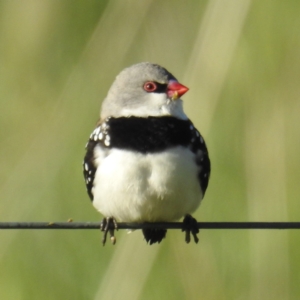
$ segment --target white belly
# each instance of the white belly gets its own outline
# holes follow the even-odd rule
[[[180,146],[161,153],[149,154],[144,154],[116,149],[109,150],[108,155],[104,155],[103,150],[99,147],[95,148],[96,165],[98,166],[95,176],[93,192],[94,198],[93,204],[97,210],[107,217],[114,216],[118,221],[129,222],[140,222],[173,221],[182,217],[188,213],[192,213],[199,205],[203,196],[201,190],[197,175],[199,170],[195,163],[194,153],[187,149]]]

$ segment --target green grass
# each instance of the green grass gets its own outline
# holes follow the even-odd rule
[[[71,217],[76,221],[99,221],[101,216],[94,210],[85,191],[81,168],[85,144],[98,118],[101,103],[116,74],[125,67],[141,61],[150,61],[163,65],[191,90],[183,98],[186,112],[206,139],[212,162],[212,174],[208,190],[200,209],[193,215],[200,221],[300,221],[299,191],[300,139],[299,133],[300,89],[299,81],[300,75],[300,6],[298,1],[224,1],[220,0],[210,1],[136,1],[59,1],[55,0],[9,1],[1,0],[0,5],[0,166],[0,221],[65,221]],[[118,244],[102,247],[100,233],[95,231],[0,231],[0,299],[34,299],[219,299],[299,299],[300,237],[297,231],[274,231],[202,230],[199,245],[184,244],[184,235],[179,231],[169,231],[167,238],[159,245],[147,246],[139,231],[129,235],[124,231],[117,232]]]

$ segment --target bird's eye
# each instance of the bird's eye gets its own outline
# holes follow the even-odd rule
[[[144,85],[144,90],[147,92],[154,92],[157,88],[157,86],[155,82],[146,82]]]

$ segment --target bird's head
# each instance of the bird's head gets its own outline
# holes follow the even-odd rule
[[[187,119],[186,115],[184,114],[180,97],[188,91],[188,88],[178,82],[174,76],[161,66],[147,62],[143,62],[132,66],[123,70],[117,77],[110,89],[107,96],[102,105],[101,119],[111,116],[116,117],[127,117],[134,116],[138,117],[159,116],[173,116],[182,119]]]

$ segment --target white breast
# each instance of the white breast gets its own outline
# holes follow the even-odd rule
[[[145,154],[117,149],[113,149],[105,153],[99,146],[95,148],[95,153],[97,169],[95,176],[93,191],[94,199],[93,203],[96,209],[101,212],[104,216],[108,217],[112,216],[119,221],[128,222],[139,222],[172,221],[179,219],[188,213],[192,213],[199,205],[203,196],[202,194],[197,175],[199,170],[195,162],[194,154],[189,150],[183,147],[179,146],[160,153],[149,154]]]

